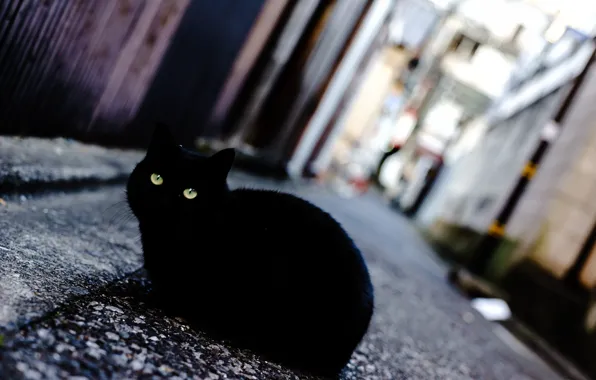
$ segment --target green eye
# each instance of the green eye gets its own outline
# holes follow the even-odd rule
[[[197,191],[191,188],[187,188],[189,189],[185,189],[183,192],[184,197],[190,200],[196,198],[198,194]]]
[[[164,180],[162,176],[156,173],[153,173],[150,178],[151,178],[151,182],[155,185],[159,185],[163,184]]]

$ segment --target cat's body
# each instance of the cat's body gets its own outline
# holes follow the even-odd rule
[[[344,366],[367,330],[373,311],[373,291],[368,272],[359,250],[338,223],[329,215],[310,203],[288,194],[262,190],[228,190],[225,180],[233,159],[233,153],[223,151],[210,158],[200,158],[179,148],[160,147],[154,141],[145,160],[138,165],[129,181],[128,192],[130,206],[139,220],[146,267],[155,289],[166,308],[183,317],[200,329],[257,350],[278,361],[314,372],[329,375],[337,374]],[[192,199],[177,195],[190,187],[199,194]],[[159,173],[164,182],[157,186],[150,182],[151,174]]]

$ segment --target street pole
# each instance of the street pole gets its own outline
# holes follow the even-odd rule
[[[568,270],[563,278],[563,282],[572,288],[580,289],[581,285],[580,276],[588,260],[591,256],[593,249],[596,244],[596,223],[594,223],[590,232],[586,238],[573,265]]]
[[[556,136],[558,135],[563,122],[565,118],[568,114],[574,99],[585,79],[592,65],[596,58],[596,50],[595,48],[582,72],[575,79],[571,88],[562,104],[554,116],[545,127],[540,142],[533,153],[531,157],[524,167],[513,190],[506,201],[504,206],[482,237],[471,258],[467,264],[468,269],[473,273],[477,275],[484,274],[496,251],[499,247],[505,234],[506,226],[514,212],[528,185],[536,173],[541,162],[547,150]]]

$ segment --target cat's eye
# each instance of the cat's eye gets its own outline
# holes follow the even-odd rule
[[[197,191],[191,188],[187,188],[189,189],[185,189],[183,192],[184,197],[190,200],[196,198],[198,194]]]
[[[163,184],[164,181],[162,176],[156,173],[153,173],[150,178],[151,178],[151,182],[155,185],[159,185]]]

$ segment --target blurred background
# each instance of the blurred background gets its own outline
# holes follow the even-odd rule
[[[263,176],[317,181],[347,199],[373,193],[387,208],[409,219],[444,261],[455,268],[468,268],[478,281],[471,291],[456,273],[454,282],[474,293],[506,292],[509,305],[517,319],[582,369],[596,377],[596,334],[596,196],[596,70],[592,69],[596,32],[596,2],[585,0],[241,0],[136,0],[54,1],[0,0],[0,134],[10,136],[62,137],[109,147],[144,148],[156,122],[166,122],[184,145],[207,151],[231,145],[238,150],[238,167]]]

